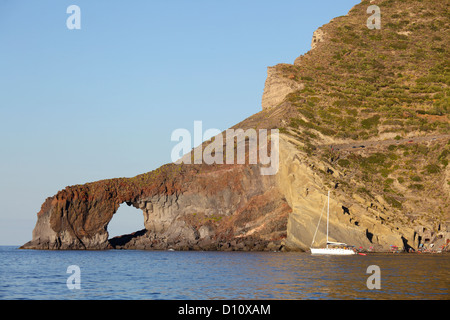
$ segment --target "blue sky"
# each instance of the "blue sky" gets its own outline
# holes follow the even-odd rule
[[[194,120],[203,120],[203,129],[214,128],[224,130],[261,110],[261,99],[268,66],[280,63],[293,63],[294,59],[309,50],[313,31],[333,18],[347,13],[358,0],[318,0],[314,1],[290,0],[230,0],[224,1],[208,0],[124,1],[0,0],[0,245],[20,245],[31,239],[37,213],[46,198],[55,194],[66,186],[115,177],[131,177],[154,169],[170,161],[171,150],[177,143],[170,140],[172,131],[180,127],[192,131]],[[143,226],[143,215],[135,209],[121,207],[108,228],[115,235],[137,230],[136,225]],[[67,7],[74,4],[81,8],[81,30],[70,30],[66,27]]]

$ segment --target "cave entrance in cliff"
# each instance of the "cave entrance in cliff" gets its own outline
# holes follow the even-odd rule
[[[144,223],[144,219],[142,210],[137,209],[132,206],[128,206],[126,203],[122,203],[116,213],[113,216],[111,220],[108,224],[107,229],[109,236],[109,240],[115,237],[129,234],[145,229]]]

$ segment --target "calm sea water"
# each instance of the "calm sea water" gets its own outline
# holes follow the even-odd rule
[[[287,253],[201,252],[103,251],[44,251],[20,250],[16,247],[0,247],[0,299],[136,299],[202,299],[408,299],[449,299],[450,275],[450,255],[382,254],[347,256],[312,256],[307,253]],[[366,283],[369,276],[366,272],[369,265],[378,265],[381,271],[381,289],[368,289]],[[72,275],[66,272],[70,265],[80,266],[80,289],[68,290],[67,279]]]

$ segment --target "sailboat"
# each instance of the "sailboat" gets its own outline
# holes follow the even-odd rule
[[[356,254],[355,251],[350,248],[347,244],[339,242],[335,242],[329,241],[328,237],[329,231],[329,207],[330,191],[328,191],[328,195],[327,218],[327,240],[325,248],[311,248],[314,243],[317,232],[322,217],[322,213],[321,215],[314,235],[310,250],[311,250],[311,254],[340,255],[352,255]],[[323,209],[322,212],[323,214]]]

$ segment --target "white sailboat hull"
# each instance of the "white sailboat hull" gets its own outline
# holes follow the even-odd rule
[[[328,236],[329,232],[329,217],[330,195],[330,191],[328,191],[328,198],[327,219],[326,240],[327,248],[310,248],[311,254],[316,255],[353,255],[357,253],[349,248],[345,243],[330,241]],[[314,234],[313,239],[311,246],[313,245],[319,226],[322,217],[323,209],[322,210],[316,230]],[[328,246],[331,245],[331,247]]]
[[[353,250],[349,249],[341,248],[310,248],[311,252],[311,254],[324,255],[352,255],[356,254]]]

